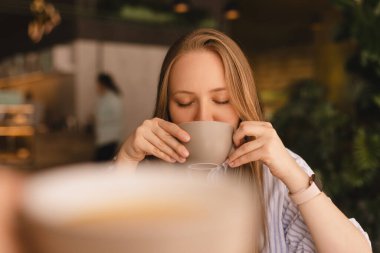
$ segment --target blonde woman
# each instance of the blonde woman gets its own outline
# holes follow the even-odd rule
[[[354,220],[350,220],[334,205],[332,201],[315,186],[311,176],[313,172],[299,156],[287,150],[270,123],[264,121],[258,99],[252,72],[248,61],[236,43],[222,33],[211,29],[199,29],[180,39],[169,49],[162,66],[158,87],[157,99],[154,118],[146,121],[127,138],[117,157],[117,162],[129,164],[129,168],[135,168],[149,154],[170,163],[184,163],[189,153],[181,143],[189,141],[190,136],[176,124],[191,121],[220,121],[230,123],[235,129],[233,139],[236,149],[228,158],[228,170],[242,178],[249,180],[259,188],[260,204],[265,216],[262,230],[264,242],[259,251],[264,252],[331,252],[335,253],[362,252],[371,252],[371,247],[367,235]]]

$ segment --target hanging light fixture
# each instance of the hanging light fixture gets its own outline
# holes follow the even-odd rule
[[[32,13],[34,18],[29,24],[28,29],[28,34],[30,38],[33,42],[38,43],[42,38],[44,34],[48,34],[61,22],[61,17],[59,13],[52,4],[47,3],[43,0],[33,0],[33,1],[30,7]]]
[[[238,8],[238,4],[234,1],[228,1],[226,5],[224,11],[224,15],[225,19],[230,20],[237,20],[240,16],[240,12]]]
[[[185,0],[175,0],[173,6],[173,8],[175,12],[180,14],[185,13],[187,13],[189,10],[190,9],[189,2]]]

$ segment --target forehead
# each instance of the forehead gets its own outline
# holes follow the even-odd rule
[[[220,56],[215,52],[208,50],[199,50],[195,51],[192,51],[180,56],[174,63],[169,74],[169,90],[173,91],[178,90],[185,90],[192,91],[192,90],[224,88],[226,87],[224,72],[224,67]]]

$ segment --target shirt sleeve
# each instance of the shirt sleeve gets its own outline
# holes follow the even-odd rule
[[[295,204],[291,201],[286,194],[284,202],[284,210],[282,220],[283,218],[283,226],[285,237],[286,244],[288,245],[289,252],[316,252],[315,246],[308,229],[298,209]]]
[[[122,107],[120,100],[116,95],[111,94],[109,95],[108,95],[101,101],[100,102],[98,110],[97,116],[99,123],[104,124],[120,124],[120,119],[122,115],[121,111]]]
[[[289,252],[294,252],[298,253],[305,252],[316,252],[316,249],[310,233],[302,217],[298,208],[290,199],[287,191],[284,195],[284,199],[283,214],[282,218],[286,244],[288,245]],[[288,150],[291,156],[295,159],[297,163],[309,176],[314,173],[305,161],[301,157],[289,150]]]

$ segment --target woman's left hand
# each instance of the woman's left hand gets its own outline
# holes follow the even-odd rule
[[[283,144],[270,122],[252,121],[243,121],[233,135],[233,141],[236,149],[229,157],[228,162],[230,167],[236,167],[254,161],[262,161],[270,170],[272,175],[283,181],[286,176],[289,175],[289,170],[297,166],[296,162],[291,156]],[[247,136],[249,141],[244,141]]]

